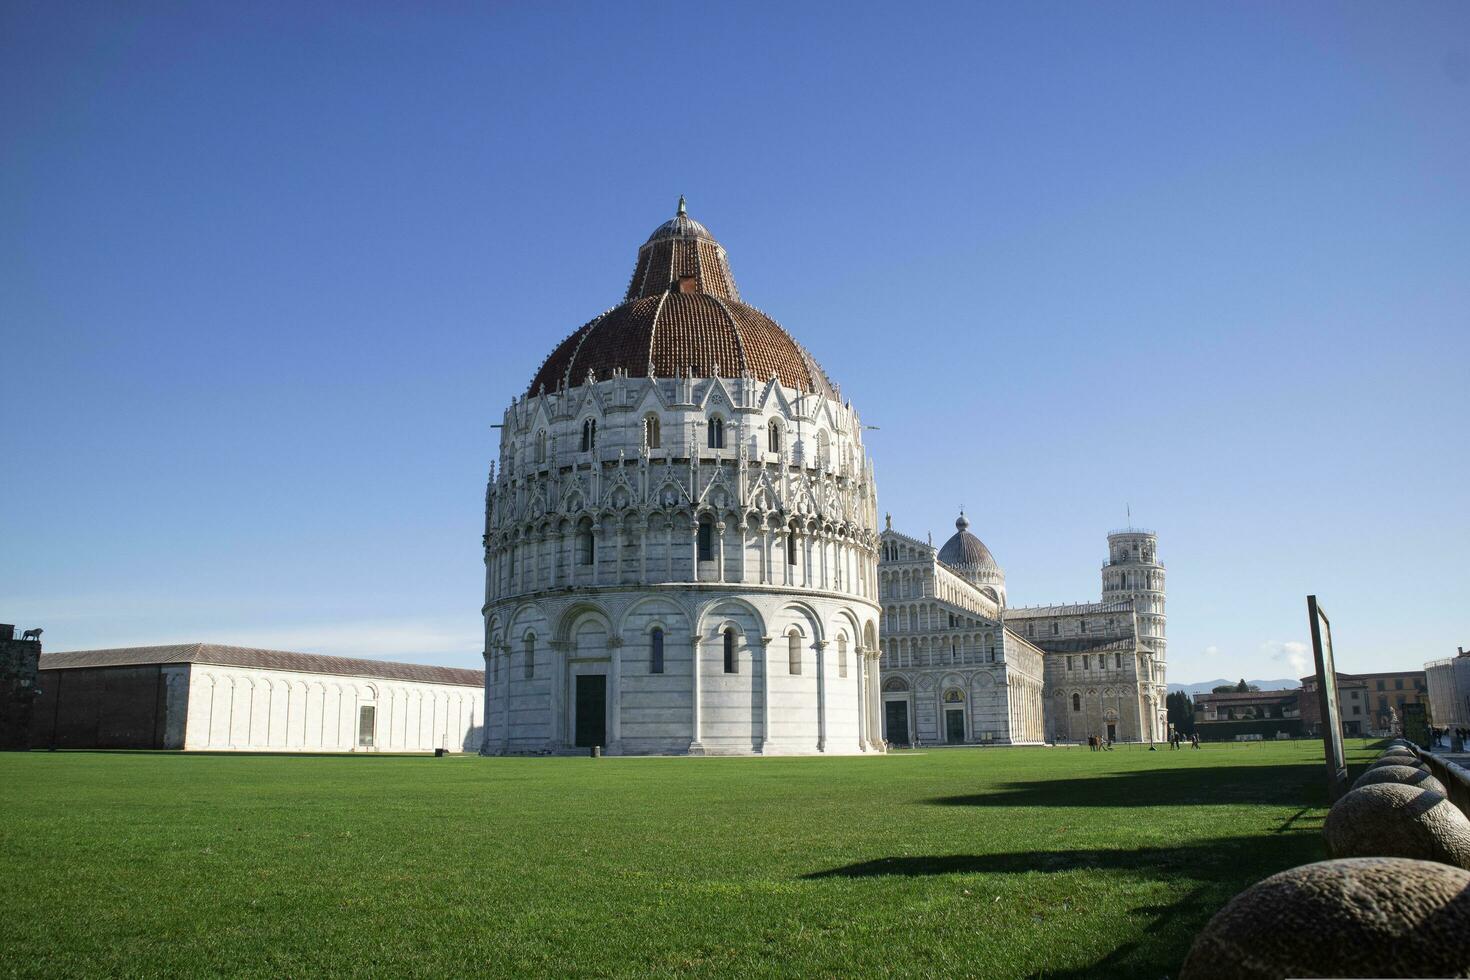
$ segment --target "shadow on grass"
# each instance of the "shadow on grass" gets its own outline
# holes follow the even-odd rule
[[[1226,901],[1249,885],[1280,870],[1324,859],[1325,853],[1319,833],[1301,832],[1221,838],[1175,847],[1110,850],[1041,851],[989,854],[933,855],[886,857],[804,875],[810,880],[981,874],[1050,874],[1092,870],[1171,884],[1190,883],[1190,890],[1168,904],[1136,906],[1128,911],[1149,917],[1149,925],[1134,938],[1124,938],[1104,956],[1082,967],[1046,970],[1034,976],[1065,978],[1167,976],[1175,974],[1197,932]]]
[[[983,873],[1051,873],[1084,870],[1112,871],[1159,879],[1184,878],[1201,882],[1239,882],[1245,869],[1254,866],[1283,868],[1323,859],[1321,837],[1308,831],[1290,834],[1220,838],[1177,847],[1116,850],[1036,851],[997,854],[887,857],[804,875],[806,879],[875,877],[888,875],[913,876]]]
[[[1056,806],[1142,807],[1192,805],[1275,804],[1303,807],[1326,807],[1328,800],[1322,766],[1305,764],[1258,767],[1228,767],[1172,770],[1162,769],[1109,773],[1068,780],[1054,779],[1000,784],[995,790],[970,794],[938,797],[926,801],[934,805],[987,807]]]

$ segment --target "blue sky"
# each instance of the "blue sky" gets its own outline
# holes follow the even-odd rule
[[[1228,4],[110,4],[9,2],[0,8],[0,439],[0,619],[45,627],[48,650],[203,639],[464,665],[479,663],[482,491],[501,413],[559,338],[621,298],[639,244],[682,194],[728,249],[742,292],[810,348],[871,424],[881,506],[902,530],[943,540],[961,503],[1006,570],[1013,604],[1096,598],[1107,530],[1133,521],[1157,529],[1169,577],[1170,680],[1293,676],[1303,669],[1307,592],[1323,597],[1345,669],[1409,668],[1470,643],[1470,499],[1465,382],[1470,326],[1470,4]]]

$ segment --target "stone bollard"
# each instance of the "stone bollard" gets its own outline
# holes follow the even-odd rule
[[[1431,791],[1446,796],[1448,795],[1444,786],[1437,778],[1420,767],[1401,765],[1386,765],[1368,769],[1362,773],[1352,785],[1353,789],[1377,783],[1399,783]]]
[[[1436,861],[1470,869],[1470,820],[1443,795],[1413,786],[1393,782],[1369,784],[1352,790],[1335,803],[1322,826],[1329,854],[1337,858],[1362,857],[1398,857]]]
[[[590,750],[590,757],[595,759],[601,757],[602,753],[602,747],[599,745],[593,745]]]
[[[1395,756],[1376,760],[1368,765],[1368,770],[1389,766],[1401,766],[1418,769],[1430,774],[1429,766],[1415,758]]]
[[[1450,977],[1470,974],[1470,944],[1463,938],[1470,933],[1470,872],[1438,863],[1397,858],[1359,858],[1307,864],[1272,876],[1238,894],[1215,915],[1196,938],[1182,968],[1179,980],[1263,980],[1305,976]]]

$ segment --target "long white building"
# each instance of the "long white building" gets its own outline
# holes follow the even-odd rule
[[[40,695],[33,711],[32,746],[39,748],[147,748],[220,751],[295,752],[376,752],[479,751],[484,733],[483,678],[480,671],[200,643],[164,646],[108,649],[43,654],[40,661]]]
[[[677,213],[642,244],[623,301],[562,340],[503,416],[498,464],[490,470],[484,533],[486,753],[559,753],[600,746],[609,754],[857,753],[882,750],[878,689],[877,526],[873,468],[863,448],[861,420],[810,355],[770,317],[741,301],[723,246],[686,212],[682,198]]]

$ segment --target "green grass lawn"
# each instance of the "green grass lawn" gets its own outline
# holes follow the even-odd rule
[[[1326,801],[1320,742],[1091,753],[1084,749],[937,750],[853,759],[519,759],[67,753],[0,754],[0,974],[54,977],[81,974],[422,974],[865,973],[1157,977],[1175,974],[1197,929],[1233,894],[1270,873],[1324,857],[1320,828]],[[1351,755],[1361,765],[1371,754],[1356,741]]]

